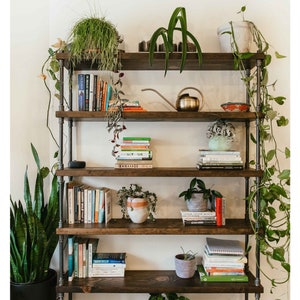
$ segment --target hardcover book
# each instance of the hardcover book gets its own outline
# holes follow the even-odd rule
[[[93,258],[93,264],[100,264],[104,263],[105,264],[110,263],[114,264],[119,263],[125,264],[126,254],[125,252],[110,252],[108,253],[104,252],[100,252],[98,253],[94,253]]]

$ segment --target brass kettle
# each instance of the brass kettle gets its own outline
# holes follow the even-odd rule
[[[194,87],[186,87],[181,90],[178,94],[176,102],[176,107],[160,93],[156,90],[151,88],[146,88],[141,90],[143,91],[147,91],[148,90],[152,91],[156,93],[171,106],[176,110],[179,111],[189,112],[194,111],[200,111],[203,107],[204,103],[204,99],[203,95],[201,91]],[[198,97],[190,96],[188,93],[180,94],[184,91],[188,89],[193,89],[197,91],[200,95],[202,99],[196,98]]]

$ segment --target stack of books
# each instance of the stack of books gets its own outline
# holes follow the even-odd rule
[[[115,168],[153,168],[152,159],[152,151],[150,148],[151,137],[124,137],[120,146],[120,150],[116,156],[117,161],[115,164]]]
[[[198,266],[198,270],[200,277],[200,281],[215,282],[248,282],[248,277],[244,272],[246,262],[247,264],[247,259],[244,254],[244,250],[239,241],[235,240],[220,239],[207,237],[206,240],[207,242],[205,246],[202,264]]]
[[[134,100],[130,101],[125,101],[123,104],[123,111],[126,112],[139,112],[148,111],[144,108],[143,108],[138,100]]]
[[[243,162],[239,151],[231,150],[225,151],[203,150],[200,149],[200,157],[196,167],[199,169],[243,169]]]
[[[181,211],[182,220],[184,225],[216,225],[216,212],[214,211],[197,212],[187,211]]]
[[[126,253],[124,252],[106,253],[101,252],[103,253],[94,253],[92,260],[92,277],[124,277],[125,273],[126,265]]]

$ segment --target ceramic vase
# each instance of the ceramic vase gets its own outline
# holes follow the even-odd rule
[[[137,223],[142,223],[146,221],[148,217],[149,213],[148,208],[148,202],[146,199],[142,198],[133,198],[129,197],[127,200],[127,211],[130,218],[132,222]]]
[[[234,35],[237,46],[240,53],[246,52],[250,52],[251,50],[251,30],[249,22],[243,21],[239,22],[232,22]],[[224,33],[225,32],[231,32],[231,27],[230,23],[226,23],[226,24],[219,27],[217,31],[219,40],[220,48],[221,52],[232,53],[232,49],[233,49],[232,45],[233,41],[232,34]]]
[[[187,209],[190,211],[194,212],[201,211],[207,211],[207,204],[208,206],[207,200],[203,199],[203,193],[196,193],[194,194],[193,194],[191,199],[190,200],[186,200]]]
[[[210,150],[218,151],[223,151],[230,150],[232,143],[232,141],[226,137],[222,136],[215,136],[209,139],[209,141],[208,146]]]

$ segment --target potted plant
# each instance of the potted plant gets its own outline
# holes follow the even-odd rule
[[[181,278],[190,278],[194,276],[197,262],[196,259],[196,254],[198,253],[195,253],[190,250],[186,252],[185,252],[183,248],[181,246],[182,252],[182,253],[176,255],[175,258],[175,271],[177,276]]]
[[[150,300],[188,300],[190,299],[184,296],[180,296],[176,294],[178,293],[169,293],[165,292],[167,293],[161,293],[157,294],[151,293],[149,298],[147,299]]]
[[[181,32],[181,42],[180,42],[182,50],[181,63],[180,68],[180,72],[182,72],[184,68],[186,60],[188,49],[188,45],[193,44],[195,45],[198,58],[199,66],[202,62],[202,51],[199,43],[193,34],[188,30],[187,26],[187,22],[186,11],[184,7],[176,7],[170,18],[169,23],[167,28],[163,27],[159,27],[152,35],[149,44],[149,57],[150,65],[154,64],[153,63],[154,57],[154,53],[157,47],[156,43],[160,36],[162,39],[165,52],[165,71],[164,75],[166,75],[168,68],[170,54],[173,53],[174,49],[173,45],[174,43],[174,33],[177,31]],[[189,38],[193,42],[191,43],[189,42]]]
[[[208,146],[210,150],[218,150],[222,151],[229,150],[231,147],[232,142],[234,141],[235,135],[235,128],[232,123],[228,122],[224,120],[218,120],[209,126],[206,134],[209,139],[209,143]]]
[[[57,276],[56,271],[50,268],[50,262],[58,242],[58,235],[56,235],[56,229],[59,220],[58,187],[57,176],[53,175],[49,200],[45,204],[44,185],[44,181],[51,173],[49,167],[41,167],[39,156],[34,146],[31,143],[31,150],[37,166],[37,172],[34,190],[34,198],[32,198],[30,189],[28,176],[26,167],[24,179],[24,205],[21,201],[15,202],[11,199],[10,218],[10,270],[11,292],[11,299],[18,300],[34,299],[38,300],[43,299],[52,300],[56,300],[56,292]]]
[[[83,18],[77,21],[72,28],[69,36],[70,44],[69,49],[71,62],[74,64],[79,64],[86,60],[91,60],[92,65],[96,63],[99,70],[106,70],[115,71],[119,69],[118,52],[119,45],[122,41],[114,24],[107,20],[103,17],[99,18],[99,17],[92,16]]]
[[[263,53],[265,58],[262,62],[259,73],[256,68],[249,75],[243,63],[243,58],[249,58],[254,53],[241,53],[238,48],[233,31],[227,32],[233,37],[232,52],[234,54],[235,66],[240,72],[242,80],[246,87],[249,96],[250,102],[255,107],[255,100],[257,87],[252,80],[259,76],[260,82],[259,86],[261,97],[259,106],[256,111],[263,113],[264,117],[263,119],[258,118],[261,139],[257,140],[252,134],[251,139],[259,148],[261,158],[261,162],[250,161],[250,165],[258,167],[262,166],[263,175],[259,181],[254,181],[250,187],[250,192],[247,198],[249,209],[249,216],[254,219],[256,225],[253,228],[256,238],[260,245],[260,251],[266,258],[272,269],[277,268],[286,272],[286,278],[276,279],[272,270],[272,275],[268,275],[266,271],[261,270],[265,277],[271,281],[272,284],[271,293],[273,288],[280,284],[287,282],[290,276],[289,251],[290,243],[290,169],[282,169],[279,157],[280,153],[284,154],[285,159],[289,159],[290,155],[290,151],[288,147],[280,149],[276,138],[275,129],[288,125],[289,120],[279,112],[279,108],[285,104],[286,98],[283,96],[272,95],[277,82],[269,83],[268,68],[272,61],[273,56],[270,53],[271,46],[262,33],[253,22],[247,20],[251,25],[251,35],[259,53]],[[260,208],[259,215],[255,214],[256,198],[257,194],[260,201]],[[275,58],[281,59],[285,57],[274,50]],[[244,5],[238,13],[242,14],[244,20],[244,13],[247,9]]]
[[[213,207],[214,205],[213,201],[214,197],[223,197],[221,193],[219,191],[207,188],[203,180],[200,179],[195,177],[191,181],[188,189],[184,191],[182,191],[179,195],[179,197],[184,197],[185,202],[186,200],[187,207],[189,211],[207,211],[208,207],[208,202],[210,202],[210,206]]]
[[[142,223],[146,221],[148,217],[153,221],[155,219],[153,214],[156,212],[156,208],[157,198],[156,194],[147,190],[144,191],[142,187],[138,184],[130,184],[129,188],[123,187],[117,191],[118,200],[117,204],[121,207],[121,211],[123,215],[123,218],[129,218],[135,223]]]

